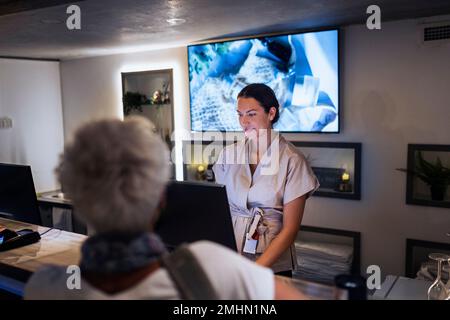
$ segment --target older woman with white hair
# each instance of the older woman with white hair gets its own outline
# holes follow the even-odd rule
[[[158,217],[158,207],[169,176],[169,153],[164,143],[152,130],[152,124],[144,118],[130,117],[124,121],[118,120],[100,120],[85,125],[78,130],[72,143],[67,146],[56,171],[60,181],[71,198],[77,215],[95,233],[83,243],[80,265],[81,275],[81,288],[70,290],[67,286],[68,275],[64,266],[47,266],[33,274],[26,286],[25,298],[30,299],[172,299],[185,298],[179,288],[183,279],[177,279],[167,268],[165,247],[158,236],[152,232],[153,226]],[[189,245],[187,249],[196,260],[195,268],[201,271],[209,283],[211,296],[205,298],[228,299],[250,299],[303,298],[297,291],[276,279],[270,269],[259,266],[226,248],[207,241],[201,241]]]

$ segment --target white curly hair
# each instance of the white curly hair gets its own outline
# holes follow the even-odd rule
[[[154,126],[150,121],[142,117],[132,116],[123,121],[116,119],[97,120],[80,127],[75,134],[74,141],[66,147],[56,171],[57,175],[65,193],[72,199],[76,215],[96,232],[140,232],[150,230],[157,217],[157,207],[169,177],[169,153],[167,147],[153,131]]]

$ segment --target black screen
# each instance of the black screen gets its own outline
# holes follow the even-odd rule
[[[40,214],[30,166],[22,165],[4,164],[0,164],[0,216],[10,219],[36,224],[41,224]]]
[[[156,232],[162,239],[168,248],[172,249],[183,243],[188,243],[200,240],[209,240],[223,245],[237,252],[237,250],[227,196],[225,186],[211,183],[189,182],[181,182],[173,181],[167,186],[166,197],[166,207],[162,210],[161,215],[155,228]]]

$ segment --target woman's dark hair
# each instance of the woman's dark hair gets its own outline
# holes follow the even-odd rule
[[[274,118],[271,122],[272,124],[276,123],[279,118],[279,103],[273,90],[268,86],[264,84],[260,83],[255,83],[246,86],[238,94],[237,98],[253,98],[259,102],[259,103],[264,109],[266,113],[269,113],[271,107],[276,107],[276,113]]]

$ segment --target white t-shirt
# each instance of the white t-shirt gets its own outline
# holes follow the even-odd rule
[[[257,265],[244,258],[227,248],[208,241],[199,241],[188,246],[203,268],[217,294],[220,299],[253,300],[270,300],[274,298],[274,276],[272,270]],[[35,272],[26,285],[24,299],[56,299],[67,300],[72,299],[87,300],[98,300],[109,299],[113,300],[138,299],[156,299],[160,300],[175,299],[181,299],[167,271],[163,268],[159,268],[144,279],[138,284],[118,293],[109,294],[97,289],[81,278],[81,288],[69,290],[67,286],[67,280],[72,274],[66,272],[66,267],[58,266],[46,266]]]

